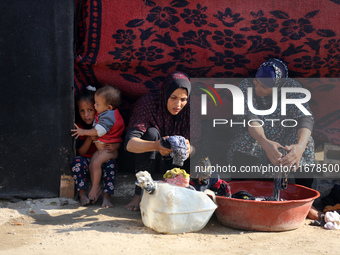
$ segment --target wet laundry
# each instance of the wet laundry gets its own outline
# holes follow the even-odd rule
[[[174,152],[170,153],[170,155],[173,159],[173,160],[172,164],[178,166],[183,166],[184,161],[188,158],[189,154],[188,153],[188,143],[187,145],[186,140],[183,136],[173,135],[175,136],[171,136],[166,139],[162,138],[162,139],[161,143],[163,147],[169,148]]]
[[[232,199],[233,198],[248,200],[255,200],[255,197],[248,192],[246,191],[240,191],[235,193],[232,195]]]
[[[253,196],[253,195],[246,191],[239,191],[235,193],[231,196],[232,198],[248,200],[263,201],[284,201],[286,200],[282,199],[277,200],[273,197],[272,196],[268,197],[261,196],[257,197]]]

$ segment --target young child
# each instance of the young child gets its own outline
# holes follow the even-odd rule
[[[101,173],[101,165],[111,159],[117,158],[118,154],[118,148],[112,151],[106,149],[105,145],[110,143],[122,143],[122,138],[121,136],[124,131],[125,127],[123,119],[117,108],[120,103],[120,91],[117,89],[110,86],[104,86],[96,91],[94,98],[95,102],[94,107],[97,112],[95,118],[92,129],[84,129],[75,124],[76,129],[70,130],[75,133],[71,136],[76,136],[76,139],[81,136],[87,136],[92,137],[98,150],[92,156],[89,168],[91,175],[92,187],[88,197],[91,200],[95,203],[102,192],[100,187]]]
[[[89,166],[92,155],[96,151],[96,147],[93,142],[92,138],[88,136],[80,136],[76,143],[77,156],[74,159],[72,165],[72,170],[77,190],[79,193],[81,205],[86,205],[90,203],[89,199],[86,192],[86,177],[89,170]],[[94,106],[94,94],[95,88],[92,87],[81,92],[76,99],[76,105],[79,115],[76,116],[78,126],[87,129],[91,129],[94,121],[96,112]],[[102,207],[112,207],[111,196],[114,192],[114,179],[117,168],[115,159],[111,159],[102,165],[104,188],[104,193]],[[120,143],[106,144],[107,149],[114,151],[119,148]]]
[[[81,205],[86,205],[90,203],[89,199],[86,192],[86,178],[89,171],[89,166],[92,155],[96,151],[96,147],[93,142],[92,138],[88,136],[80,136],[76,143],[77,156],[73,159],[72,166],[73,178],[74,178],[76,187],[80,197],[80,201]],[[94,93],[95,89],[93,87],[83,91],[77,96],[76,101],[77,112],[80,114],[76,116],[78,126],[87,129],[91,129],[96,113],[94,106]],[[112,207],[111,196],[114,192],[114,180],[116,169],[117,171],[115,159],[111,159],[102,165],[104,187],[104,193],[102,207]],[[108,150],[114,150],[119,148],[120,143],[106,145]]]

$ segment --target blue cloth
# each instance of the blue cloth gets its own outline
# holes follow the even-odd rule
[[[256,77],[264,86],[272,88],[270,87],[273,87],[275,85],[276,81],[275,69],[271,66],[261,66],[258,70],[256,76]]]
[[[170,144],[170,146],[173,152],[169,155],[173,158],[173,160],[172,164],[175,165],[179,166],[183,166],[184,161],[188,158],[188,146],[184,137],[176,135],[174,136],[170,136],[167,140]]]

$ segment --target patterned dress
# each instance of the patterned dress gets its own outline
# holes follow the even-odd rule
[[[277,142],[283,146],[295,144],[297,143],[297,127],[283,127],[281,124],[282,120],[291,119],[298,121],[301,117],[306,116],[294,104],[287,104],[285,117],[281,115],[281,96],[280,89],[278,91],[278,102],[276,110],[271,115],[257,115],[256,119],[261,119],[263,122],[263,128],[267,139]],[[233,154],[236,152],[240,152],[257,158],[261,164],[271,164],[260,144],[249,134],[248,130],[247,121],[246,122],[246,128],[241,125],[236,125],[234,128],[234,134],[231,143],[228,155],[229,157],[229,162],[233,163]],[[244,120],[247,115],[252,113],[248,110],[247,88],[249,87],[253,88],[253,105],[255,109],[262,110],[271,108],[272,104],[272,94],[262,98],[255,95],[254,86],[251,79],[246,79],[240,82],[239,87],[244,94],[245,100],[245,116],[238,116],[234,119],[240,122]],[[305,150],[301,158],[300,165],[313,164],[315,160],[314,143],[313,138],[310,136]],[[295,80],[288,78],[282,86],[283,87],[301,88],[301,85]],[[300,93],[287,93],[287,98],[291,99],[296,98],[302,98],[305,96]],[[294,126],[292,122],[285,121],[283,125],[290,126]],[[311,113],[311,110],[306,102],[302,105]],[[267,121],[270,119],[277,119],[280,121]]]

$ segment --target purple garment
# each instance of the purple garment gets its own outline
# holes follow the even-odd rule
[[[179,166],[183,166],[183,162],[188,158],[188,146],[184,137],[176,135],[174,136],[170,136],[167,140],[170,144],[170,148],[171,148],[173,152],[169,155],[173,158],[173,160],[172,164],[175,165]]]

